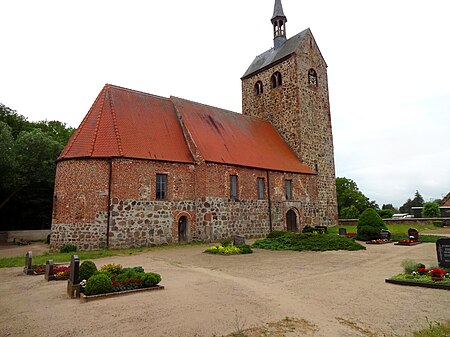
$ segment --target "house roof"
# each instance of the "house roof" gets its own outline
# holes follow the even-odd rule
[[[444,206],[450,206],[450,191],[444,198],[442,201],[441,205]]]
[[[194,163],[192,152],[198,153],[205,161],[210,162],[281,171],[315,174],[315,172],[299,160],[269,122],[253,117],[247,116],[175,97],[169,99],[106,84],[81,124],[61,154],[59,160],[78,158],[104,158],[119,157],[190,163]]]
[[[306,36],[310,30],[309,28],[305,30],[290,38],[279,48],[272,48],[268,50],[262,54],[256,57],[242,77],[245,78],[266,68],[275,63],[282,60],[295,52]]]

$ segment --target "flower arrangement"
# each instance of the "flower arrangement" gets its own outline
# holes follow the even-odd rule
[[[247,254],[248,254],[253,252],[250,246],[246,245],[238,246],[240,247],[235,246],[231,243],[232,244],[225,245],[225,246],[221,244],[214,246],[212,246],[204,252],[208,253],[226,255]]]
[[[446,271],[444,270],[442,270],[438,268],[435,268],[431,269],[428,273],[430,276],[435,277],[442,278],[445,274],[446,276]]]
[[[424,267],[419,267],[417,271],[417,273],[421,275],[425,275],[429,272],[428,269],[427,269]]]
[[[66,280],[69,278],[70,272],[70,266],[54,266],[53,271],[54,279],[57,280]]]
[[[41,274],[45,273],[45,265],[33,265],[33,269],[35,274]]]

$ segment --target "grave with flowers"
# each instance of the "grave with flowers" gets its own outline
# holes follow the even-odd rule
[[[418,229],[410,228],[408,230],[408,235],[409,239],[400,240],[394,245],[407,246],[411,246],[416,245],[421,243],[419,240],[419,232],[416,230]]]
[[[34,265],[32,261],[33,256],[32,251],[28,251],[25,256],[25,263],[24,270],[23,270],[26,275],[41,275],[45,273],[45,266],[43,265]]]
[[[54,264],[53,260],[47,260],[45,267],[44,273],[45,275],[45,279],[48,281],[54,281],[67,280],[69,277],[70,269],[70,265],[58,264]]]

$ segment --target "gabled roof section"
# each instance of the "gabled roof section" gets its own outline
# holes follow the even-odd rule
[[[188,130],[205,161],[210,162],[273,170],[310,174],[315,174],[315,172],[299,160],[268,121],[201,104],[178,98],[170,97]]]
[[[450,208],[450,191],[444,198],[442,201],[441,205],[444,206],[449,206]]]
[[[262,54],[256,57],[250,66],[245,73],[242,78],[245,78],[266,68],[284,59],[295,52],[300,44],[301,44],[307,35],[308,32],[310,32],[309,28],[290,38],[284,43],[282,47],[276,49],[272,48],[268,50]]]
[[[74,134],[61,154],[59,160],[74,158],[106,158],[117,157],[160,160],[167,161],[192,163],[193,159],[186,143],[172,103],[169,99],[111,85],[106,84],[100,93],[86,116],[77,130]]]

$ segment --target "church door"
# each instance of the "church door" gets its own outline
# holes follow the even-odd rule
[[[293,210],[289,210],[286,215],[286,217],[287,231],[292,232],[296,232],[298,231],[297,224],[297,218],[296,214]]]
[[[178,222],[178,236],[179,242],[186,242],[187,240],[187,225],[188,221],[186,216],[181,216]]]

